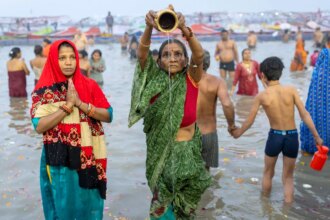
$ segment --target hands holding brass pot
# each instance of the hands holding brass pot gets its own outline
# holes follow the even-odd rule
[[[162,32],[168,33],[173,31],[177,28],[181,29],[182,30],[185,26],[185,19],[181,12],[175,12],[173,7],[174,6],[170,5],[167,9],[161,10],[157,12],[153,11],[152,10],[148,12],[145,19],[146,23],[147,26],[152,27]]]

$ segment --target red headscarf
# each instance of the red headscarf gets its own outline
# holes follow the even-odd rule
[[[76,68],[74,74],[72,78],[75,88],[79,96],[82,101],[87,103],[91,103],[97,107],[104,108],[109,108],[110,106],[103,93],[95,81],[86,77],[80,72],[79,61],[79,55],[74,43],[68,40],[57,40],[51,45],[49,54],[46,63],[44,67],[40,78],[37,84],[34,89],[34,91],[46,86],[50,86],[54,84],[67,81],[67,79],[60,69],[58,58],[60,44],[67,43],[71,45],[74,51],[76,58]]]

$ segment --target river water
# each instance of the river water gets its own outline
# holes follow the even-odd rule
[[[300,153],[297,159],[295,173],[295,203],[291,206],[283,205],[283,191],[281,179],[282,167],[282,156],[279,157],[273,182],[273,190],[270,198],[265,198],[260,195],[263,164],[264,148],[269,129],[269,125],[265,113],[260,110],[253,126],[239,139],[235,140],[227,133],[225,119],[219,103],[217,109],[217,127],[219,138],[219,168],[211,169],[211,173],[214,178],[214,184],[204,193],[196,219],[329,219],[330,213],[330,165],[328,161],[322,172],[316,172],[309,167],[311,155]],[[135,62],[130,60],[127,53],[122,53],[119,44],[92,45],[88,53],[97,48],[101,49],[108,68],[104,74],[105,83],[103,87],[104,92],[114,108],[114,123],[104,125],[106,134],[108,153],[108,189],[104,212],[104,219],[147,219],[151,196],[145,179],[145,165],[146,145],[141,121],[128,130],[127,121],[129,109],[132,78],[134,72]],[[29,110],[31,103],[31,96],[26,99],[10,99],[8,95],[8,88],[6,64],[11,47],[0,47],[0,54],[0,170],[0,219],[44,219],[39,188],[39,164],[42,145],[41,136],[35,133],[30,122]],[[290,73],[288,68],[295,49],[294,41],[286,44],[279,42],[259,42],[258,47],[252,54],[252,58],[260,62],[268,56],[279,56],[284,62],[286,68],[281,79],[281,84],[291,84],[297,87],[304,103],[312,72]],[[237,124],[241,123],[247,117],[253,98],[235,95],[233,99],[235,106]],[[22,46],[23,57],[28,61],[33,58],[33,46]],[[213,53],[217,42],[202,42],[203,47]],[[218,66],[212,58],[211,66],[208,72],[218,76]],[[34,77],[32,72],[28,79],[28,94],[32,91],[34,83]],[[246,47],[244,42],[238,42],[239,52]],[[311,53],[313,49],[311,42],[307,42],[306,47]],[[301,120],[296,112],[296,122],[298,127]],[[150,49],[159,48],[159,43],[154,43]],[[262,86],[258,84],[261,91]]]

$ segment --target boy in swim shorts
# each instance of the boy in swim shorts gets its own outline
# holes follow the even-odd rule
[[[260,69],[263,74],[263,80],[266,87],[265,90],[258,94],[254,100],[252,108],[248,117],[242,125],[242,127],[232,131],[232,135],[236,138],[240,137],[246,130],[250,128],[254,121],[260,106],[262,106],[266,113],[271,127],[266,145],[264,162],[265,164],[262,183],[262,190],[264,195],[269,195],[272,187],[272,179],[274,175],[274,170],[278,156],[282,151],[283,157],[283,171],[282,178],[284,190],[284,199],[286,203],[292,203],[294,190],[293,183],[293,175],[295,164],[299,149],[298,134],[295,123],[294,116],[294,107],[297,107],[301,118],[308,127],[313,135],[317,145],[322,145],[323,141],[320,137],[316,129],[308,111],[305,108],[295,87],[291,86],[284,86],[280,84],[279,80],[281,76],[284,66],[281,60],[277,57],[270,57],[261,62]]]

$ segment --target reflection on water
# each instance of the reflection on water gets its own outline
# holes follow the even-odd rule
[[[295,201],[291,207],[283,204],[283,192],[281,176],[282,170],[282,160],[280,155],[273,181],[273,189],[269,198],[260,196],[263,165],[264,149],[269,128],[268,120],[263,110],[259,110],[254,125],[240,139],[234,140],[227,132],[226,121],[219,103],[217,115],[219,142],[219,168],[210,170],[215,183],[206,191],[198,208],[197,219],[329,219],[330,213],[330,162],[327,162],[322,172],[316,172],[309,167],[310,155],[299,155],[296,165],[295,176]],[[104,75],[103,91],[114,108],[114,122],[110,125],[104,123],[108,152],[108,189],[104,212],[104,219],[127,219],[138,220],[147,218],[151,195],[146,183],[145,170],[146,145],[142,122],[137,123],[133,128],[128,129],[127,120],[130,103],[132,78],[136,62],[129,60],[128,52],[122,53],[120,44],[94,45],[89,52],[97,48],[101,49],[106,63],[107,69]],[[5,76],[0,81],[0,100],[3,106],[0,110],[0,167],[3,172],[0,173],[0,207],[1,219],[43,219],[39,185],[39,161],[42,143],[42,136],[35,133],[30,123],[29,112],[31,97],[27,99],[9,99],[6,74],[1,74]],[[287,68],[294,53],[295,43],[283,44],[279,42],[260,42],[257,49],[253,51],[252,58],[260,62],[266,57],[276,55],[282,58]],[[292,84],[296,86],[303,100],[305,100],[311,75],[310,71],[290,74],[286,68],[281,79],[282,84]],[[253,102],[252,97],[234,95],[233,99],[235,107],[237,123],[241,124],[247,117]],[[33,58],[33,46],[21,47],[26,60]],[[3,47],[0,51],[0,60],[4,63],[7,58],[10,47]],[[219,76],[218,64],[212,60],[209,73]],[[203,42],[201,46],[213,53],[216,42]],[[32,92],[34,76],[28,76],[28,93]],[[239,51],[246,47],[245,42],[238,42]],[[151,49],[158,49],[160,44],[153,44]],[[296,122],[298,127],[300,120],[296,111]],[[306,49],[311,48],[311,42],[306,42]],[[0,72],[5,73],[5,66],[0,66]],[[259,91],[264,89],[259,81]]]
[[[11,117],[9,118],[11,119],[9,124],[8,125],[9,128],[15,128],[18,134],[26,134],[31,131],[31,120],[27,110],[28,110],[28,106],[29,104],[26,98],[10,98],[10,108],[8,112],[8,113]]]

